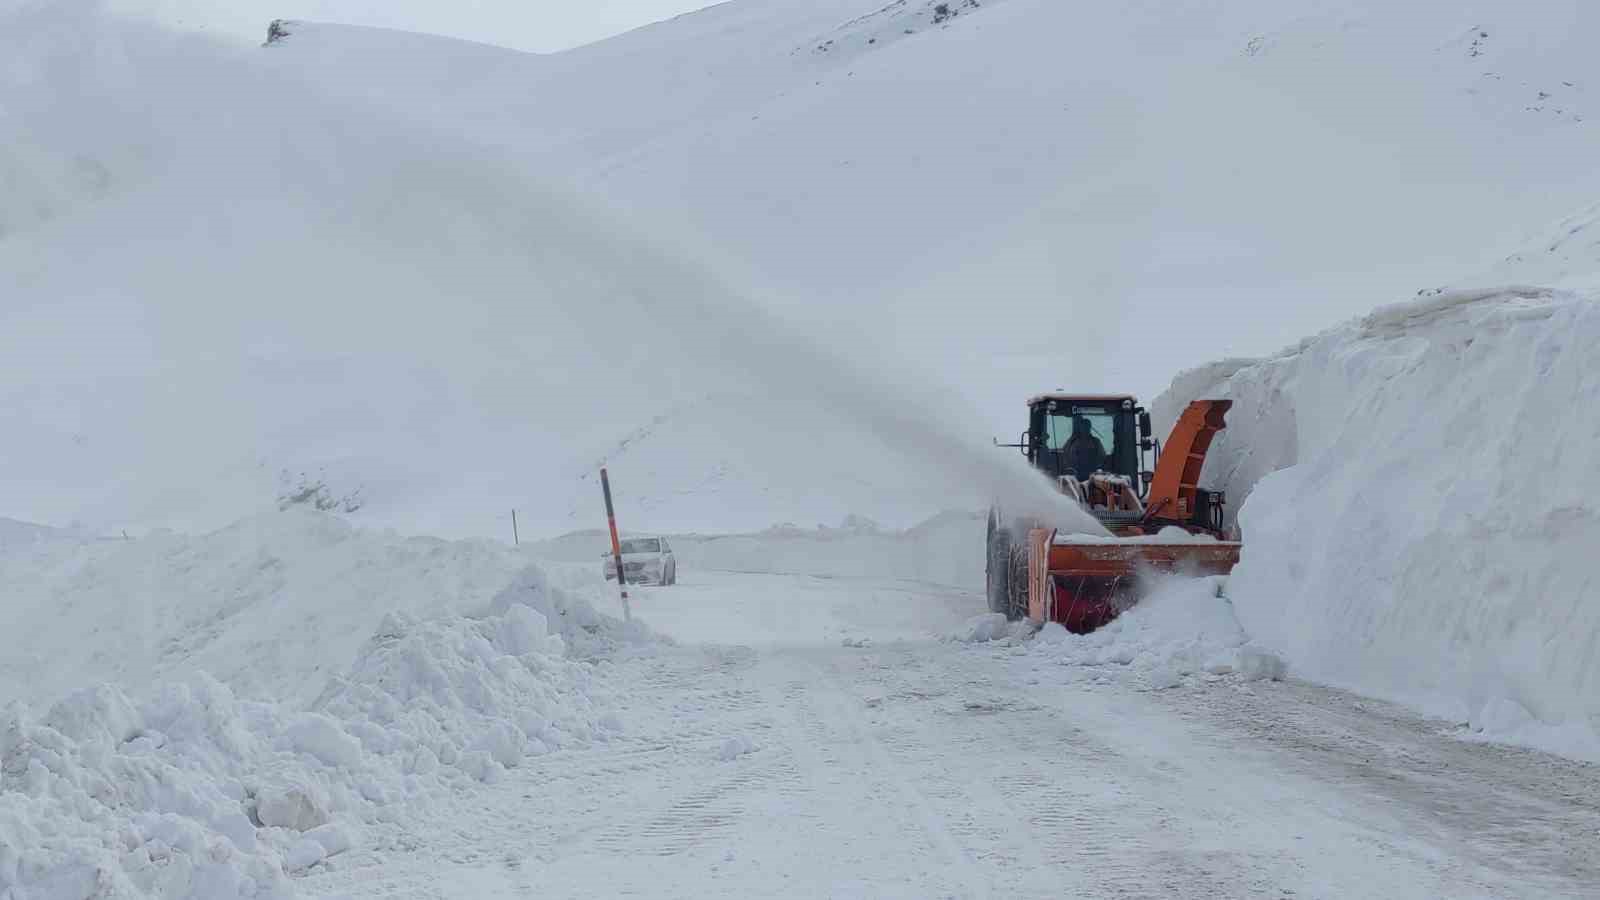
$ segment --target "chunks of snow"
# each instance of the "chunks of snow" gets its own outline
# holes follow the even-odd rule
[[[339,723],[327,716],[315,713],[301,713],[290,722],[284,732],[282,742],[288,748],[298,752],[309,754],[328,766],[341,766],[353,769],[358,767],[362,760],[361,743],[344,732]]]
[[[442,615],[429,618],[367,610],[377,628],[312,702],[251,700],[199,669],[153,688],[142,698],[109,683],[71,692],[41,712],[19,701],[0,711],[0,897],[287,897],[293,894],[285,873],[301,872],[357,845],[365,825],[416,814],[438,794],[497,779],[528,756],[609,737],[621,724],[591,697],[592,666],[566,657],[568,642],[552,628],[588,635],[587,650],[598,653],[620,641],[649,641],[649,632],[603,617],[582,601],[549,587],[538,570],[526,570],[474,616]],[[304,529],[297,540],[284,540],[281,570],[293,571],[308,557],[325,558],[330,539],[345,553],[366,553],[374,541],[392,546],[391,559],[404,559],[405,538],[326,529],[318,517],[293,515],[279,522]],[[188,559],[194,579],[207,584],[233,565],[230,556],[195,553],[212,539],[166,537],[129,541],[123,551],[143,559],[147,540]],[[259,625],[249,618],[221,625],[218,640],[238,640]],[[381,610],[384,593],[351,594]]]
[[[1073,635],[1056,622],[1046,623],[1033,641],[1037,651],[1069,665],[1097,667],[1112,666],[1133,673],[1152,689],[1176,687],[1187,675],[1237,675],[1248,680],[1281,679],[1287,670],[1279,658],[1250,644],[1222,590],[1227,580],[1221,577],[1190,578],[1171,576],[1161,579],[1140,603],[1102,628],[1087,635]]]
[[[307,831],[329,822],[331,802],[327,793],[321,786],[313,782],[265,785],[256,793],[256,817],[262,826],[284,828],[296,831]]]
[[[1600,432],[1600,304],[1591,296],[1528,287],[1441,293],[1393,306],[1310,339],[1280,357],[1217,370],[1218,381],[1182,377],[1154,408],[1173,411],[1197,396],[1233,398],[1227,429],[1212,446],[1204,479],[1239,502],[1244,554],[1227,588],[1240,622],[1260,649],[1279,655],[1299,675],[1411,704],[1438,715],[1469,719],[1482,734],[1600,759],[1600,655],[1593,652],[1600,625],[1600,580],[1595,579],[1594,549],[1600,542],[1600,475],[1591,463]]]
[[[961,631],[954,635],[954,639],[966,643],[978,643],[992,641],[1010,634],[1011,624],[1002,613],[987,613],[969,619],[964,625]]]
[[[1281,680],[1287,675],[1287,666],[1283,659],[1276,654],[1261,648],[1247,645],[1237,650],[1237,672],[1248,680]]]
[[[351,849],[355,843],[352,833],[344,827],[330,824],[311,830],[293,844],[283,856],[284,869],[292,872],[306,869],[330,857]]]

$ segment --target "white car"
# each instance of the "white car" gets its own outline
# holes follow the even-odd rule
[[[674,556],[666,539],[662,537],[641,537],[625,539],[620,542],[623,566],[627,582],[631,584],[652,583],[663,585],[671,585],[676,583],[676,565]],[[613,580],[617,577],[614,555],[608,551],[603,556],[603,570],[606,580]]]

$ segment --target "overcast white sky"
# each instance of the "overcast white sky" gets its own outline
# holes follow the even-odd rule
[[[449,3],[432,0],[107,0],[113,8],[228,37],[260,42],[271,19],[282,18],[360,24],[447,35],[530,51],[550,52],[595,41],[630,29],[711,5],[710,0],[455,0]]]

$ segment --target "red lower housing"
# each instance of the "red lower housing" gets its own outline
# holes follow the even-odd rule
[[[1037,623],[1056,621],[1073,633],[1086,634],[1106,624],[1135,604],[1143,592],[1141,584],[1149,574],[1168,573],[1199,576],[1228,574],[1239,561],[1241,545],[1237,542],[1153,543],[1128,541],[1056,542],[1054,531],[1036,530],[1029,534],[1029,567],[1028,618]]]

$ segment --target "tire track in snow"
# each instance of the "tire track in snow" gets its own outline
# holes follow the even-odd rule
[[[1114,750],[1026,697],[1027,688],[973,673],[969,657],[939,654],[939,665],[924,666],[928,648],[899,653],[891,661],[857,663],[868,671],[857,682],[877,682],[883,692],[883,746],[950,823],[950,832],[965,842],[970,856],[994,865],[992,876],[1010,896],[1159,897],[1182,896],[1281,896],[1268,878],[1241,878],[1242,861],[1222,853],[1208,859],[1170,849],[1191,845],[1174,815],[1151,798],[1150,784],[1124,784]]]
[[[947,823],[947,819],[916,783],[908,779],[876,735],[876,730],[860,713],[864,706],[860,697],[841,687],[832,666],[824,666],[809,658],[798,657],[815,673],[815,686],[807,693],[807,699],[820,707],[840,729],[847,740],[844,745],[857,748],[872,776],[885,782],[904,800],[916,823],[926,835],[950,871],[964,887],[961,897],[986,898],[991,895],[987,881],[977,869],[977,863]]]
[[[640,796],[625,812],[612,808],[607,820],[569,831],[540,855],[547,864],[573,857],[640,855],[672,858],[712,845],[733,842],[734,833],[752,817],[754,801],[792,793],[797,776],[783,749],[757,750],[728,761],[718,758],[723,744],[731,738],[771,732],[773,716],[760,691],[742,683],[759,658],[746,648],[709,648],[673,654],[649,669],[641,688],[632,694],[626,705],[655,726],[637,737],[652,745],[635,751],[619,766],[607,752],[596,757],[586,776],[625,776]],[[724,685],[730,677],[742,680],[737,686]]]

